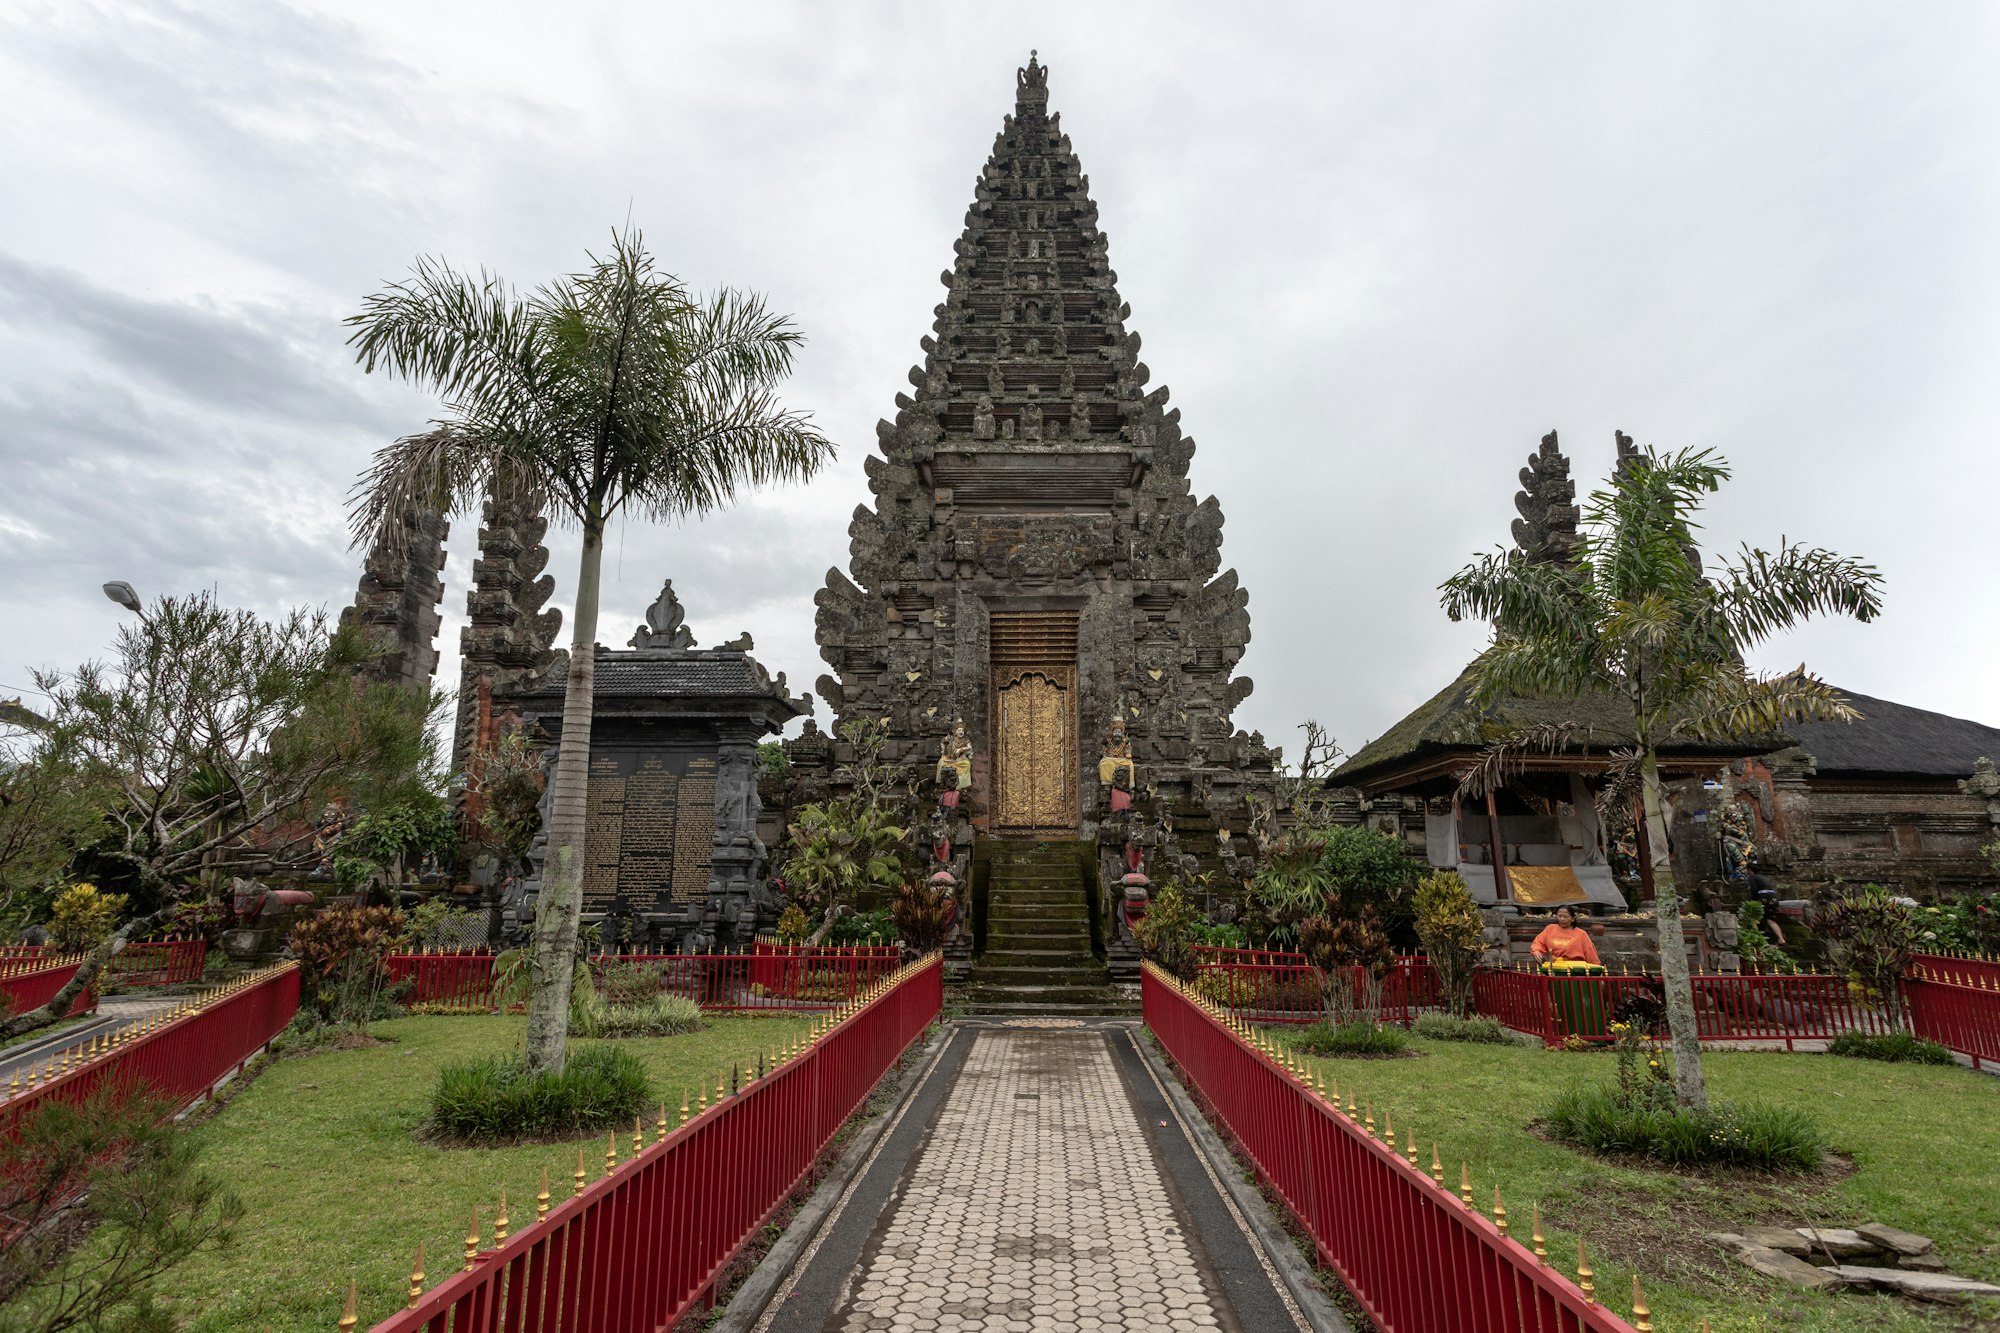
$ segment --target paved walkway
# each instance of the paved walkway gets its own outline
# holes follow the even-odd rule
[[[1185,1139],[1122,1026],[962,1029],[808,1254],[798,1276],[757,1326],[772,1333],[1102,1333],[1184,1329],[1266,1333],[1303,1327]]]

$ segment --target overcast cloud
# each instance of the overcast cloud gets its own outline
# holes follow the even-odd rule
[[[1607,469],[1615,427],[1660,447],[1715,446],[1738,471],[1710,515],[1712,545],[1799,538],[1873,559],[1887,576],[1889,613],[1873,627],[1830,623],[1773,645],[1760,666],[1809,665],[1846,688],[2000,724],[1995,512],[2000,489],[2000,10],[1990,4],[1430,5],[898,5],[92,4],[0,5],[0,697],[25,691],[29,671],[103,653],[120,614],[97,584],[126,577],[148,596],[206,587],[258,609],[350,601],[359,558],[345,547],[342,497],[375,445],[423,426],[434,404],[351,363],[339,320],[421,252],[496,269],[524,287],[574,267],[629,214],[666,266],[697,286],[748,285],[795,315],[811,340],[787,400],[814,412],[842,454],[825,479],[684,528],[626,526],[612,538],[601,638],[621,645],[665,576],[673,577],[702,643],[753,630],[761,659],[806,688],[819,673],[810,600],[829,565],[846,565],[848,515],[869,498],[861,465],[929,326],[973,185],[1031,46],[1051,65],[1052,100],[1089,174],[1132,321],[1198,445],[1192,482],[1227,514],[1224,554],[1251,593],[1253,694],[1238,720],[1295,749],[1295,723],[1316,716],[1352,750],[1446,683],[1482,639],[1438,612],[1434,586],[1476,551],[1506,540],[1516,471],[1543,432],[1558,427],[1585,489]],[[477,520],[458,517],[449,546],[443,681],[451,684]],[[576,558],[570,537],[553,543],[562,601]]]

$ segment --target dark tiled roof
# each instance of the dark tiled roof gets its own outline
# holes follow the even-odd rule
[[[1814,756],[1821,775],[1858,775],[1960,777],[1969,775],[1979,757],[2000,758],[2000,728],[1851,692],[1847,696],[1863,716],[1852,724],[1824,722],[1796,724],[1788,728],[1798,745]]]
[[[674,696],[737,696],[775,693],[772,683],[760,678],[747,656],[741,654],[694,651],[685,653],[662,651],[600,653],[596,665],[594,692],[597,697]]]

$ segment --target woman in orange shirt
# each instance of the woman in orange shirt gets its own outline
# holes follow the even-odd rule
[[[1577,927],[1575,915],[1569,907],[1557,908],[1555,922],[1542,930],[1531,944],[1531,952],[1537,963],[1556,958],[1602,965],[1588,930]]]

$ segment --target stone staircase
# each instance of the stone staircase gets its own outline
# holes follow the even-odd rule
[[[988,849],[986,947],[971,966],[965,996],[969,1013],[977,1015],[1093,1015],[1128,1012],[1134,1007],[1111,987],[1105,964],[1093,954],[1085,874],[1088,862],[1079,858],[1078,844],[996,841]]]

